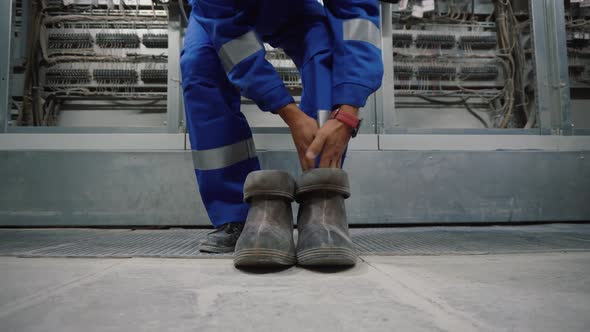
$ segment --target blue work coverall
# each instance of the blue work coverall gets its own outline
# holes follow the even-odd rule
[[[264,41],[274,47],[283,49],[296,65],[301,75],[303,90],[300,107],[306,114],[314,118],[325,115],[342,104],[363,107],[369,95],[379,88],[383,73],[378,0],[297,0],[191,0],[192,9],[181,58],[184,101],[195,170],[201,197],[213,225],[219,227],[227,223],[245,221],[249,207],[243,202],[243,185],[247,174],[260,168],[249,125],[240,110],[240,95],[253,100],[263,112],[274,112],[294,101],[276,71],[265,58]]]

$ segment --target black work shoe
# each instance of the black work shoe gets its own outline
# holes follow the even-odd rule
[[[199,245],[199,249],[201,252],[214,253],[226,253],[233,252],[237,241],[243,229],[245,222],[235,222],[233,223],[229,223],[222,226],[207,234],[206,239],[202,240]]]

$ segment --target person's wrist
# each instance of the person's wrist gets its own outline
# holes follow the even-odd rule
[[[359,108],[354,106],[348,105],[341,105],[338,109],[332,113],[331,118],[332,119],[339,123],[340,127],[344,126],[349,129],[352,137],[356,137],[362,119],[359,119],[358,112],[359,114]]]
[[[289,104],[284,107],[277,111],[277,112],[281,117],[286,124],[290,127],[294,124],[300,119],[302,115],[306,115],[295,105],[297,104]]]
[[[359,108],[354,106],[348,105],[341,105],[339,108],[341,112],[343,112],[354,115],[354,116],[358,117],[359,113]]]

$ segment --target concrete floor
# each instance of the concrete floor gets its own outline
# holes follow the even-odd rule
[[[86,331],[363,331],[589,331],[590,325],[590,253],[586,252],[564,253],[454,256],[366,256],[355,268],[343,271],[320,271],[292,268],[272,273],[236,270],[229,259],[162,259],[140,258],[122,259],[26,258],[0,257],[0,330],[4,332],[19,331]]]

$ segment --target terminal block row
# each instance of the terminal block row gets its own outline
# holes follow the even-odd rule
[[[567,46],[571,48],[580,49],[586,48],[586,47],[590,46],[590,30],[568,30],[566,33],[566,38]]]
[[[454,67],[440,66],[421,66],[417,68],[416,75],[421,78],[438,79],[446,79],[451,78],[456,76],[456,70]]]
[[[451,35],[431,34],[421,34],[416,36],[416,46],[420,47],[431,48],[441,48],[446,49],[453,48],[455,45],[456,39],[455,41],[455,36]]]
[[[413,42],[413,38],[412,34],[406,33],[394,33],[392,36],[393,46],[396,47],[409,47]]]
[[[148,83],[159,84],[157,83],[166,84],[168,80],[168,71],[165,69],[144,69],[140,71],[141,79],[143,82]]]
[[[464,36],[460,37],[460,46],[463,48],[468,48],[476,50],[480,50],[491,49],[495,48],[497,45],[497,36],[479,36],[473,35],[475,36]]]
[[[85,69],[53,69],[47,71],[45,75],[46,82],[49,84],[85,84],[89,83],[91,78],[89,70]]]
[[[300,79],[300,75],[298,69],[294,67],[279,67],[275,69],[285,84],[290,85],[297,85],[301,84]]]
[[[400,65],[394,65],[394,74],[400,78],[406,78],[411,77],[414,73],[414,67],[410,65],[404,65],[398,64]]]
[[[168,35],[164,34],[144,34],[142,40],[144,45],[148,48],[168,48]]]
[[[415,39],[415,43],[417,47],[426,48],[435,48],[450,49],[455,47],[456,43],[456,38],[454,35],[440,34],[418,34]],[[472,35],[459,37],[459,46],[464,49],[469,48],[475,50],[483,50],[496,48],[497,42],[496,36]],[[393,46],[401,48],[411,46],[414,41],[413,35],[409,33],[393,33],[392,38]]]
[[[586,66],[581,64],[570,64],[568,67],[568,72],[570,77],[579,77],[583,75],[586,69]]]
[[[46,72],[45,77],[46,83],[51,85],[62,84],[89,84],[93,75],[98,84],[135,84],[138,80],[138,75],[136,70],[130,69],[95,69],[90,75],[90,70],[86,69],[51,69]],[[167,69],[141,69],[140,74],[141,79],[144,83],[159,84],[166,84],[168,79],[168,73]]]
[[[90,33],[53,33],[48,36],[48,47],[51,49],[71,49],[92,48],[94,44],[94,39]],[[137,34],[123,33],[98,33],[96,36],[96,44],[102,48],[138,48],[140,44],[140,39]],[[165,34],[144,34],[142,42],[148,48],[168,48],[168,36]]]
[[[138,48],[140,43],[139,37],[137,34],[121,33],[98,33],[96,36],[96,42],[99,47],[104,48]]]
[[[62,33],[55,34],[50,34],[48,37],[48,47],[51,49],[73,49],[90,48],[93,46],[94,42],[92,35],[89,33],[72,33],[68,34]]]
[[[492,65],[468,66],[460,67],[457,71],[456,67],[450,66],[438,66],[434,65],[422,66],[416,66],[409,64],[394,64],[394,75],[399,79],[409,79],[415,74],[418,79],[450,79],[456,77],[459,72],[461,77],[461,78],[467,80],[486,80],[495,79],[499,76],[499,71],[498,67]]]
[[[138,75],[136,70],[126,69],[96,69],[92,72],[95,79],[98,83],[125,84],[130,84],[137,83]]]
[[[499,74],[498,67],[489,65],[484,66],[473,66],[461,67],[460,71],[463,78],[467,80],[482,80],[495,79]]]

